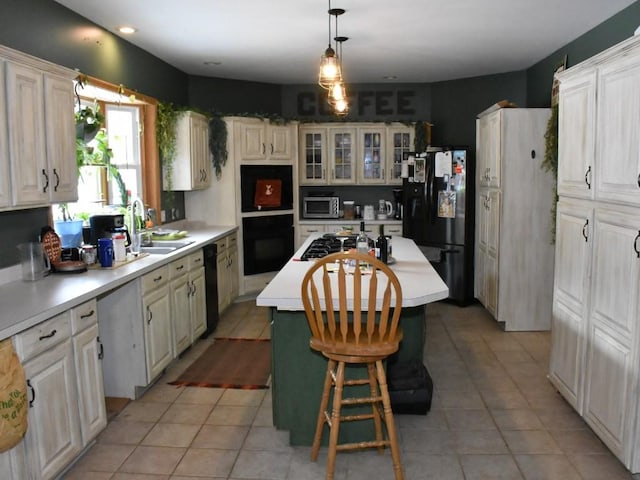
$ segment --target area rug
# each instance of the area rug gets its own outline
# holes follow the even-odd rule
[[[215,388],[250,389],[263,389],[268,387],[271,365],[271,348],[269,339],[253,339],[219,338],[204,352],[175,380],[168,384],[179,386],[193,386]]]

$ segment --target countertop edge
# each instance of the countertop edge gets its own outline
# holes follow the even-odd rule
[[[41,280],[34,282],[26,282],[19,280],[0,286],[0,304],[3,308],[0,312],[0,340],[5,339],[103,294],[120,287],[151,271],[170,263],[236,231],[238,226],[210,226],[191,231],[187,239],[195,240],[192,244],[167,254],[148,255],[117,268],[108,270],[92,269],[85,273],[51,274]],[[34,299],[40,299],[40,306],[34,303]]]

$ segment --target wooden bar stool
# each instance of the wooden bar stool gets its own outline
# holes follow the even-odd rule
[[[311,459],[316,462],[325,423],[329,428],[329,440],[326,479],[332,480],[334,476],[336,453],[340,451],[370,448],[377,448],[382,454],[384,447],[390,447],[395,479],[402,480],[403,476],[398,441],[391,408],[383,360],[398,350],[403,331],[398,326],[401,311],[402,297],[400,284],[396,276],[388,266],[371,256],[354,252],[339,252],[316,261],[302,280],[302,299],[311,332],[310,347],[328,357],[328,364],[312,448]],[[374,420],[375,440],[338,444],[340,422]],[[366,365],[369,378],[345,380],[345,365]],[[369,396],[361,397],[343,397],[344,387],[369,384]],[[364,405],[371,404],[371,413],[343,415],[341,411],[343,406]],[[333,404],[331,414],[327,409],[332,388],[333,392]]]

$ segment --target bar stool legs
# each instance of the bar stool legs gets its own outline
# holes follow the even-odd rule
[[[354,450],[364,448],[377,448],[379,453],[383,453],[385,445],[390,447],[393,464],[395,480],[403,480],[403,475],[398,441],[382,359],[367,364],[368,378],[361,380],[351,380],[345,381],[345,362],[329,359],[325,379],[316,426],[311,455],[313,461],[317,460],[325,422],[329,427],[329,440],[327,460],[326,480],[333,480],[337,451]],[[373,419],[375,430],[375,441],[343,444],[338,444],[340,422],[345,421],[364,420]],[[344,385],[364,385],[369,383],[370,389],[370,398],[343,398]],[[347,416],[341,416],[342,405],[371,403],[373,413]],[[333,399],[331,415],[327,412],[330,394],[333,387]],[[388,440],[384,439],[382,424],[384,419]],[[380,411],[380,404],[382,404],[382,417]]]

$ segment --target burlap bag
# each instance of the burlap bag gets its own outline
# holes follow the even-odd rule
[[[25,373],[12,344],[11,339],[7,339],[0,342],[0,453],[8,450],[20,442],[27,430],[27,391]]]

